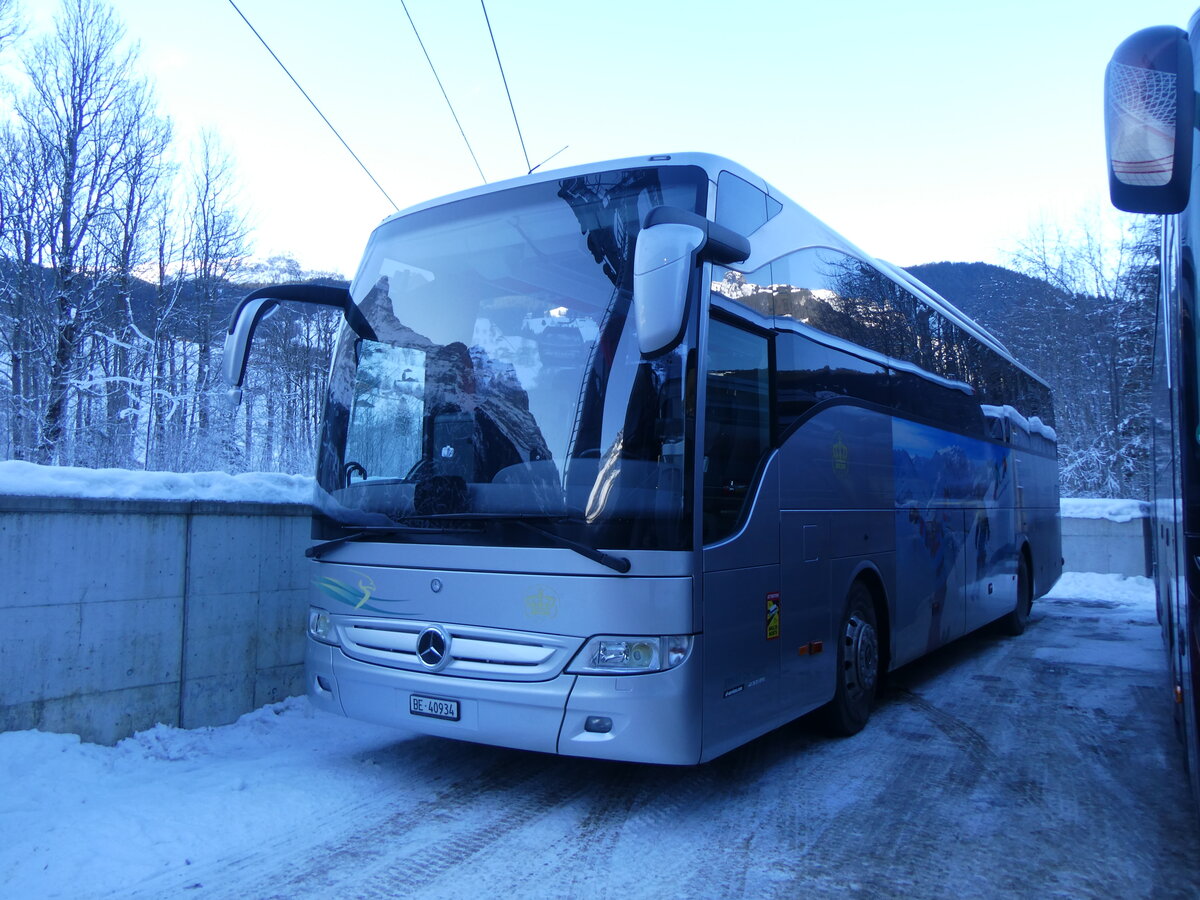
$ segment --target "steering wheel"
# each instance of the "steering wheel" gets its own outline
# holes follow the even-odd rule
[[[433,465],[433,460],[427,457],[418,460],[412,467],[405,476],[403,482],[411,482],[417,480],[417,476],[424,469]]]

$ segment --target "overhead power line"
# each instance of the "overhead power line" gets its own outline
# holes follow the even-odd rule
[[[488,183],[483,171],[445,89],[434,64],[426,48],[404,0],[401,0],[401,4],[438,85],[470,154],[484,183]]]
[[[532,173],[534,168],[530,162],[509,88],[494,35],[487,12],[485,1],[481,0],[481,5],[501,75],[505,90],[513,117],[527,168],[527,173]]]
[[[362,169],[367,176],[393,207],[398,211],[399,208],[370,171],[287,68],[261,35],[237,6],[234,0],[228,0],[229,3],[262,44],[268,52],[333,133]]]

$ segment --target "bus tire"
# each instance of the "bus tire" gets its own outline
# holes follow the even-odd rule
[[[1032,593],[1032,587],[1027,554],[1022,550],[1018,557],[1017,590],[1017,602],[1014,609],[998,621],[1002,632],[1011,636],[1018,636],[1026,630],[1033,600]]]
[[[836,636],[837,640],[836,681],[834,697],[824,709],[824,718],[829,731],[836,736],[850,736],[862,730],[867,723],[876,697],[880,672],[880,644],[874,605],[870,591],[863,582],[858,581],[850,588]]]

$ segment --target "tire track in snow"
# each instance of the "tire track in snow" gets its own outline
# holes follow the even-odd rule
[[[463,778],[408,808],[355,828],[316,847],[306,855],[303,869],[273,876],[239,888],[231,897],[286,898],[347,894],[361,898],[408,896],[431,884],[456,867],[469,865],[474,856],[585,788],[561,778],[541,779],[539,756],[509,751],[491,751],[503,754],[501,761],[479,773],[466,771]],[[336,868],[326,864],[336,859]],[[480,755],[491,755],[485,748]]]
[[[519,783],[528,757],[515,751],[430,739],[408,740],[358,758],[357,763],[394,771],[403,776],[391,780],[385,788],[367,799],[334,805],[325,816],[296,823],[296,830],[258,844],[239,855],[216,860],[179,872],[170,885],[162,877],[114,895],[129,898],[158,897],[187,890],[190,897],[264,897],[273,895],[275,885],[292,882],[296,870],[319,869],[325,864],[316,862],[329,844],[342,845],[343,859],[354,857],[371,828],[363,829],[364,823],[390,822],[393,828],[413,818],[417,811],[442,801],[451,805],[492,795],[508,784]],[[273,874],[256,893],[241,889],[225,894],[225,883],[244,884],[243,878],[253,881],[265,869]],[[402,814],[391,812],[398,806],[406,807]],[[481,772],[472,765],[485,765]]]

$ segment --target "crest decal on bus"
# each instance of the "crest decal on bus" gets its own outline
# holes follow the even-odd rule
[[[843,440],[841,434],[837,433],[835,442],[832,446],[832,464],[835,471],[848,471],[849,449]]]
[[[530,594],[524,598],[527,616],[554,618],[557,614],[558,598],[552,593],[548,592],[543,588],[539,588],[536,593]]]

